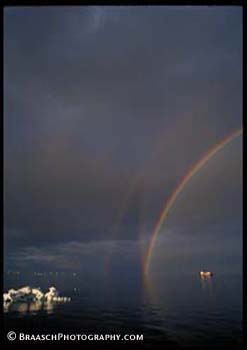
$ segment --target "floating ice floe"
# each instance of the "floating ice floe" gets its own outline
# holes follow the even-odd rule
[[[59,293],[55,287],[50,287],[47,293],[43,293],[40,289],[41,288],[31,288],[30,286],[26,286],[17,290],[13,289],[11,289],[6,293],[3,294],[3,301],[4,303],[25,302],[42,301],[40,302],[69,302],[72,298],[59,296]]]

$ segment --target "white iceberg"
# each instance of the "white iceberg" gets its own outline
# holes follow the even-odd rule
[[[32,294],[33,294],[36,300],[41,301],[44,299],[44,293],[41,293],[43,292],[39,289],[41,288],[33,288],[32,290]]]
[[[45,294],[45,298],[47,301],[51,301],[58,297],[58,292],[55,287],[50,287],[48,292]]]
[[[72,298],[59,296],[59,293],[55,287],[50,287],[47,293],[43,293],[40,288],[33,288],[29,286],[26,286],[16,290],[11,288],[8,292],[3,294],[3,300],[4,304],[6,304],[18,302],[31,302],[35,301],[46,302],[69,302]]]

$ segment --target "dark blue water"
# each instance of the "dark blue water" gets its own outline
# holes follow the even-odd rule
[[[177,275],[170,274],[164,275],[162,280],[150,280],[148,287],[141,276],[129,278],[119,275],[111,278],[95,280],[78,275],[61,274],[56,276],[32,276],[32,284],[29,276],[7,276],[5,282],[5,289],[12,287],[16,288],[26,284],[31,284],[45,289],[53,284],[60,290],[62,295],[70,296],[72,299],[70,303],[52,305],[48,306],[31,304],[12,305],[4,312],[5,326],[5,331],[13,330],[17,332],[23,331],[28,333],[51,333],[62,332],[66,333],[133,334],[143,334],[144,341],[121,343],[121,347],[130,348],[157,348],[162,347],[178,349],[241,349],[242,305],[242,289],[241,274],[226,273],[217,275],[208,280],[202,280],[197,274]],[[87,346],[94,347],[103,347],[91,341]],[[120,347],[119,343],[111,341],[110,347]]]

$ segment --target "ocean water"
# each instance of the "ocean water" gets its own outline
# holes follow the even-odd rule
[[[48,333],[112,334],[143,334],[143,341],[107,342],[107,347],[116,348],[122,347],[128,349],[132,348],[205,349],[242,349],[242,279],[241,274],[228,273],[216,274],[210,279],[202,280],[198,274],[175,274],[164,274],[163,279],[157,282],[153,281],[145,282],[140,275],[123,276],[117,275],[108,279],[104,278],[96,280],[77,275],[65,274],[38,276],[6,276],[5,281],[5,290],[12,287],[18,287],[29,284],[45,289],[54,284],[60,291],[62,295],[71,297],[71,303],[44,305],[38,303],[26,304],[13,304],[4,310],[4,331],[24,332],[33,334]],[[94,341],[87,341],[87,347],[102,348],[102,343]]]

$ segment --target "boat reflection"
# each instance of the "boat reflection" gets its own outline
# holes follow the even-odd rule
[[[201,283],[201,288],[203,292],[208,292],[206,293],[212,294],[213,284],[212,278],[209,276],[205,276],[207,277],[203,276],[202,278],[202,275],[200,279]]]

